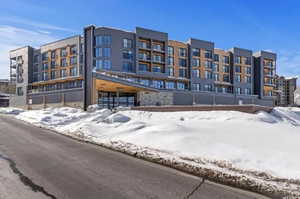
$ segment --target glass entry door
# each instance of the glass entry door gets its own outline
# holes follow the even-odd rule
[[[100,92],[102,91],[98,92],[98,105],[101,107],[111,109],[119,106],[128,107],[135,106],[136,104],[136,94],[134,93],[124,93],[120,92],[119,95],[115,92]]]

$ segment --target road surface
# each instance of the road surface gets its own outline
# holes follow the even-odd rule
[[[167,199],[243,199],[266,198],[260,195],[213,183],[194,176],[188,175],[178,171],[132,157],[97,146],[91,144],[80,142],[44,129],[38,128],[17,120],[9,116],[0,116],[0,161],[4,161],[11,167],[8,167],[26,189],[26,191],[32,191],[39,195],[36,198],[66,199]],[[7,185],[3,180],[0,184],[4,190]],[[18,199],[26,198],[21,190]],[[1,199],[9,199],[14,197],[8,197],[2,194]],[[0,168],[0,181],[3,175]]]

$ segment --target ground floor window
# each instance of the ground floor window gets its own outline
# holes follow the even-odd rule
[[[98,103],[100,107],[105,108],[111,109],[120,106],[129,107],[138,105],[137,104],[136,95],[135,93],[126,93],[120,92],[118,95],[117,92],[105,92],[99,91],[98,94]]]

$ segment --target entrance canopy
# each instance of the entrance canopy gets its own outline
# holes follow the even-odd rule
[[[114,92],[136,93],[139,91],[150,91],[157,92],[158,90],[138,83],[119,78],[120,77],[115,77],[108,75],[100,73],[94,73],[94,79],[93,77],[94,83],[94,88],[99,91]]]

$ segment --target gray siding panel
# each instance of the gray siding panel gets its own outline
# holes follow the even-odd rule
[[[65,93],[65,102],[74,102],[83,101],[83,99],[84,97],[82,92],[67,92],[69,93]]]
[[[47,95],[45,101],[46,99],[46,103],[60,103],[62,99],[61,98],[61,94],[50,94],[52,95]]]

